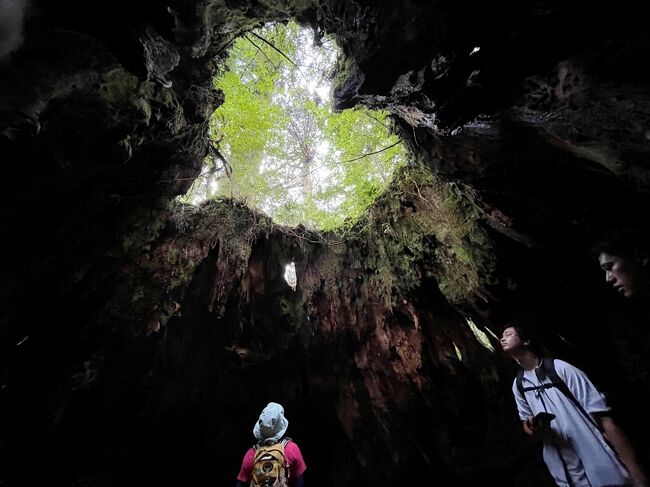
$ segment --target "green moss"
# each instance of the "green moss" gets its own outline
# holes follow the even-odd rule
[[[103,75],[103,80],[100,84],[99,92],[101,97],[110,105],[119,105],[129,100],[137,90],[139,82],[136,76],[121,68],[116,68]]]
[[[152,114],[150,100],[154,98],[156,92],[154,85],[148,82],[140,83],[137,77],[121,68],[116,68],[104,74],[98,90],[99,97],[108,105],[108,111],[116,123],[123,123],[125,118],[131,119],[134,124],[149,124]],[[139,145],[142,141],[129,137],[128,141],[129,145]]]
[[[179,249],[175,248],[172,248],[166,255],[165,257],[168,264],[173,266],[179,263],[180,253]]]
[[[458,184],[445,182],[435,177],[428,169],[421,167],[411,167],[403,170],[397,175],[392,186],[376,203],[357,227],[357,238],[369,246],[368,265],[378,271],[369,279],[372,286],[383,287],[388,296],[394,293],[390,290],[396,288],[404,292],[419,285],[423,275],[434,276],[438,282],[440,289],[450,302],[458,304],[466,302],[485,285],[480,276],[492,266],[491,248],[484,230],[479,223],[481,214],[470,190]]]
[[[151,105],[147,100],[139,98],[135,102],[136,108],[140,110],[143,114],[143,120],[145,124],[149,124],[151,118],[152,112]],[[141,138],[136,142],[136,145],[140,145],[144,141],[143,137],[139,137]]]
[[[342,56],[337,59],[336,65],[333,71],[332,88],[332,92],[336,94],[344,90],[346,84],[348,84],[354,77],[358,76],[358,67],[355,60],[349,57]]]
[[[458,246],[455,246],[450,249],[450,253],[454,255],[460,262],[467,265],[471,264],[471,258],[468,252],[462,247]]]
[[[161,210],[141,209],[133,215],[132,220],[134,223],[131,230],[126,232],[122,240],[122,247],[125,252],[140,251],[146,251],[150,249],[159,236],[166,224],[166,219],[167,213]]]
[[[298,229],[288,229],[275,225],[267,218],[229,199],[210,201],[198,207],[177,203],[171,209],[165,234],[173,236],[166,247],[157,246],[160,256],[156,260],[164,269],[155,271],[165,276],[161,292],[166,305],[161,305],[162,325],[177,311],[171,300],[180,302],[198,266],[213,248],[218,244],[221,277],[219,287],[215,292],[215,310],[221,309],[246,272],[253,244],[256,240],[269,237],[284,238],[300,246],[312,269],[301,277],[299,300],[282,299],[279,305],[290,322],[299,324],[307,303],[316,293],[327,289],[330,309],[352,308],[360,322],[349,325],[362,327],[375,306],[390,308],[397,306],[397,299],[420,286],[424,277],[434,277],[449,303],[462,307],[482,293],[494,265],[490,240],[481,225],[481,213],[469,188],[437,179],[427,169],[415,167],[401,170],[388,190],[369,210],[361,221],[336,233],[317,234]],[[149,245],[147,235],[156,235],[160,227],[160,219],[155,218],[133,239],[141,245]]]

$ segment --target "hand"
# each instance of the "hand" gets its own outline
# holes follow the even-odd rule
[[[524,432],[530,436],[535,436],[536,432],[536,427],[534,423],[534,418],[531,417],[522,422],[522,427],[523,425]]]
[[[534,420],[536,418],[529,418],[522,422],[524,432],[536,440],[547,441],[553,438],[555,434],[552,429],[549,423],[544,423],[540,424]]]

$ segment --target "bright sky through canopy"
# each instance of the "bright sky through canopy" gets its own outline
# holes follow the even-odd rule
[[[214,85],[225,93],[225,102],[214,113],[210,122],[210,134],[231,171],[226,171],[223,161],[213,155],[207,157],[204,170],[184,199],[194,204],[216,197],[233,197],[271,216],[278,223],[294,226],[301,223],[313,228],[328,230],[357,220],[388,184],[395,169],[405,164],[405,150],[397,137],[390,132],[390,120],[384,112],[356,109],[333,114],[330,99],[331,82],[339,52],[333,40],[324,38],[319,46],[315,44],[313,31],[292,23],[274,24],[245,34],[234,42],[224,71],[214,79]]]

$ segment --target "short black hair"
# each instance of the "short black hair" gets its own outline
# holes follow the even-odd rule
[[[511,322],[507,322],[504,327],[502,331],[504,331],[508,328],[513,328],[520,339],[524,342],[528,342],[526,345],[530,350],[541,358],[544,354],[543,348],[537,337],[537,334],[531,329],[521,325]]]
[[[635,227],[627,227],[609,231],[597,238],[591,247],[590,254],[597,258],[601,252],[608,254],[629,258],[638,256],[639,252],[650,253],[650,232],[647,228]]]

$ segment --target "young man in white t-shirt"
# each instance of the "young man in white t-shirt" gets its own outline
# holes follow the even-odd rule
[[[540,348],[532,337],[521,327],[510,325],[504,329],[501,341],[503,351],[516,360],[523,370],[520,387],[514,379],[513,392],[524,431],[528,434],[540,438],[544,444],[544,460],[557,485],[575,487],[614,487],[623,486],[648,487],[646,478],[636,461],[633,449],[609,414],[610,409],[606,403],[604,397],[582,371],[561,360],[554,360],[554,370],[560,380],[565,383],[574,398],[569,397],[556,386],[552,386],[552,379],[536,372],[543,367],[544,360]]]

